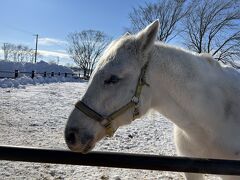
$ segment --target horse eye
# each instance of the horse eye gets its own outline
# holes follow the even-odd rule
[[[119,77],[115,75],[110,75],[112,76],[108,79],[104,81],[104,84],[114,84],[118,82],[119,82],[120,78]]]

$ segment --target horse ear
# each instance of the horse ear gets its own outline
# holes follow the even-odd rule
[[[139,32],[136,36],[138,43],[139,45],[140,43],[140,47],[139,47],[141,52],[148,52],[152,47],[156,38],[158,32],[159,26],[159,20],[156,20],[153,22],[144,29]]]
[[[125,37],[131,35],[129,32],[127,32],[121,37]]]

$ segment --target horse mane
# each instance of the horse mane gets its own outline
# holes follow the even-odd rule
[[[220,63],[213,58],[209,53],[201,53],[200,56],[203,57],[204,61],[205,60],[211,65],[218,68],[223,68]]]
[[[198,57],[195,59],[199,60],[203,60],[201,61],[207,62],[205,63],[213,67],[214,68],[219,68],[223,69],[224,67],[217,61],[213,58],[211,54],[207,53],[200,53],[200,54],[183,48],[178,46],[175,46],[163,43],[159,41],[155,42],[155,44],[158,48],[162,49],[160,48],[166,48],[174,50],[178,52],[179,53],[183,54],[183,53],[188,55]]]

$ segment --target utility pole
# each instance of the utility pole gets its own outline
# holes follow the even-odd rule
[[[37,61],[37,55],[38,41],[38,34],[34,35],[36,36],[36,40],[35,53],[35,64]]]
[[[57,63],[59,66],[59,64],[60,59],[58,55],[57,57]]]

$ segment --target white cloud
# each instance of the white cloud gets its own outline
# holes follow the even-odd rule
[[[66,53],[66,50],[60,49],[54,51],[57,51],[55,52]]]
[[[52,51],[42,50],[38,50],[39,54],[45,56],[49,57],[54,56],[61,58],[65,58],[70,59],[69,55],[67,53],[61,52]]]
[[[39,54],[45,57],[51,57],[55,56],[56,57],[70,59],[69,55],[65,52],[67,51],[62,50],[52,51],[42,50],[38,50]],[[3,50],[0,49],[0,59],[1,59],[5,58],[3,56],[3,53],[4,55]]]
[[[67,43],[67,42],[62,40],[51,38],[39,38],[38,42],[39,42],[40,45],[45,45],[49,46],[54,45],[66,45]]]

